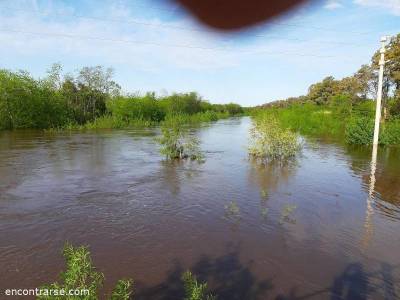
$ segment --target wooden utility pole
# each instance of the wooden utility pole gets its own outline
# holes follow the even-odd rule
[[[384,72],[385,58],[385,54],[386,48],[385,50],[386,43],[388,38],[385,36],[381,38],[381,48],[380,53],[381,55],[379,63],[380,68],[379,71],[379,78],[377,96],[376,104],[376,108],[375,125],[374,129],[373,146],[378,145],[379,139],[379,133],[381,114],[382,92],[383,94],[383,78]]]

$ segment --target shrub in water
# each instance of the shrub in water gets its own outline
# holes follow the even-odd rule
[[[374,123],[373,119],[366,117],[359,117],[350,119],[346,127],[345,134],[346,142],[350,144],[361,145],[367,145],[372,144],[373,139],[374,127]]]
[[[382,130],[380,136],[380,143],[386,145],[399,145],[400,143],[400,119],[395,119],[390,121],[383,124],[382,125]]]
[[[182,159],[189,158],[192,160],[202,160],[203,156],[201,152],[199,147],[200,143],[199,139],[195,137],[190,135],[187,129],[184,125],[185,122],[182,116],[177,115],[166,119],[161,127],[162,136],[158,140],[162,147],[160,151],[168,159]]]
[[[262,114],[255,117],[253,121],[253,126],[250,131],[251,135],[251,145],[249,149],[250,155],[263,161],[272,160],[286,160],[295,156],[301,148],[297,134],[287,129],[282,128],[274,116],[267,114]]]

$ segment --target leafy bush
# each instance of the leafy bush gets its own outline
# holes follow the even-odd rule
[[[328,135],[341,136],[343,133],[344,124],[342,122],[343,118],[336,115],[335,110],[327,106],[320,106],[313,104],[305,103],[307,104],[297,104],[291,105],[285,108],[270,108],[260,112],[259,114],[269,114],[274,116],[278,120],[280,125],[291,130],[307,136],[321,136]]]
[[[380,136],[380,143],[386,145],[399,145],[400,143],[400,119],[393,119],[393,120],[386,122],[382,125],[382,130]]]
[[[330,98],[330,105],[334,110],[336,114],[342,116],[342,117],[346,117],[350,115],[352,111],[352,99],[347,95],[337,95]]]
[[[198,282],[195,276],[193,276],[191,272],[188,271],[183,274],[182,279],[182,280],[184,284],[185,296],[184,300],[216,300],[217,298],[211,294],[207,294],[207,283],[198,283]]]
[[[250,155],[263,161],[272,160],[278,160],[282,161],[294,157],[299,151],[301,147],[297,134],[287,129],[282,128],[278,121],[274,116],[267,114],[261,114],[253,119],[253,126],[250,131],[251,135],[252,143],[249,149]]]
[[[400,116],[400,91],[398,91],[398,97],[396,97],[392,99],[391,98],[388,102],[389,111],[390,115],[397,117]]]
[[[156,122],[159,122],[163,120],[165,116],[165,113],[152,93],[147,95],[143,97],[137,96],[120,97],[110,100],[107,104],[107,108],[112,115],[117,118],[127,121],[134,119],[145,120]]]
[[[373,119],[365,117],[354,118],[350,119],[346,127],[345,134],[346,142],[350,144],[361,145],[367,145],[372,144],[373,140],[374,128],[374,123]]]
[[[69,244],[64,247],[63,253],[66,263],[66,271],[60,274],[61,281],[57,282],[41,287],[41,290],[63,290],[66,292],[79,289],[89,291],[84,295],[78,296],[58,295],[60,296],[50,295],[44,295],[38,296],[38,299],[45,300],[74,300],[78,299],[83,300],[95,300],[99,299],[99,292],[104,280],[104,274],[96,270],[92,263],[90,253],[86,247],[82,246],[76,248]],[[132,292],[132,281],[126,279],[122,280],[119,280],[109,299],[115,300],[124,299],[128,300]]]
[[[353,114],[354,116],[365,117],[374,118],[375,116],[375,101],[366,100],[364,101],[363,101],[353,107]]]
[[[200,144],[199,140],[195,137],[189,134],[188,130],[184,127],[185,121],[183,116],[177,115],[170,117],[164,121],[161,127],[162,136],[158,140],[162,147],[160,151],[168,159],[182,159],[189,158],[192,160],[202,160],[203,156],[200,150],[199,144]]]
[[[67,123],[70,117],[70,112],[66,104],[60,96],[52,90],[43,82],[34,80],[29,74],[22,72],[14,73],[4,70],[0,70],[0,129],[35,128],[41,128],[58,127]]]

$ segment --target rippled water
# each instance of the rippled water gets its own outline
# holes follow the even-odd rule
[[[65,241],[89,245],[96,265],[106,276],[106,291],[119,277],[135,278],[137,290],[135,299],[180,299],[182,292],[179,277],[184,270],[190,269],[203,280],[208,280],[211,289],[222,299],[400,299],[400,148],[379,148],[374,185],[370,185],[371,171],[371,148],[350,148],[323,141],[305,142],[303,153],[296,163],[285,166],[274,165],[260,166],[248,160],[246,150],[249,118],[222,120],[196,130],[206,154],[206,163],[166,163],[161,158],[154,138],[158,129],[52,134],[33,131],[0,132],[0,288],[32,288],[55,280],[64,266],[61,251]],[[230,208],[237,205],[238,213]]]

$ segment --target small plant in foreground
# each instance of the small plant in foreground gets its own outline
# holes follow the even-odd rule
[[[104,278],[103,273],[97,271],[95,267],[93,266],[89,251],[87,247],[81,246],[76,248],[69,244],[64,247],[63,253],[66,263],[66,271],[60,274],[60,282],[56,282],[48,285],[42,286],[41,290],[46,291],[55,290],[57,291],[64,290],[67,295],[69,291],[75,290],[88,291],[82,295],[77,296],[63,295],[42,295],[37,297],[37,299],[56,300],[95,300],[99,299],[99,291],[103,284]],[[123,280],[119,280],[110,297],[108,298],[111,300],[127,300],[131,297],[133,281],[125,279]]]
[[[267,114],[262,114],[255,117],[253,121],[253,126],[250,131],[251,137],[251,145],[249,148],[249,154],[254,157],[264,162],[273,160],[284,161],[295,156],[301,148],[297,134],[287,129],[282,128],[275,117]]]
[[[191,160],[195,160],[202,161],[204,157],[200,149],[200,143],[199,139],[195,137],[190,135],[184,125],[184,123],[179,116],[175,116],[166,120],[161,127],[162,136],[157,140],[162,146],[161,151],[160,149],[161,154],[165,155],[167,159],[183,159],[190,158]]]
[[[188,271],[183,274],[182,279],[182,280],[184,284],[185,296],[184,300],[216,300],[217,298],[211,294],[207,294],[207,283],[199,283],[196,278],[190,271]]]

